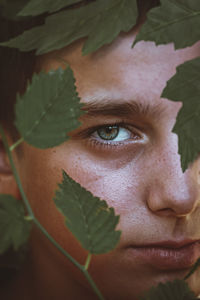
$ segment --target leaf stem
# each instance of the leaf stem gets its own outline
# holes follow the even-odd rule
[[[87,270],[83,269],[85,270],[83,271],[85,276],[93,289],[97,295],[100,300],[104,300],[104,298],[98,289],[95,283],[92,279],[90,275]]]
[[[16,169],[15,166],[11,152],[11,151],[8,144],[3,128],[1,124],[0,125],[0,134],[2,138],[3,143],[9,159],[11,167],[12,167],[13,174],[15,178],[16,182],[18,186],[23,200],[29,215],[30,216],[34,218],[34,215],[29,203],[24,192],[22,185],[20,180]]]
[[[86,269],[84,270],[88,270],[91,260],[92,255],[93,254],[89,253],[86,260],[84,268]]]
[[[33,221],[34,220],[32,216],[28,215],[24,217],[25,220],[31,222],[29,221]]]
[[[46,230],[40,223],[34,215],[34,214],[22,186],[21,182],[14,163],[11,151],[13,151],[10,149],[17,147],[9,147],[2,125],[0,123],[0,134],[2,138],[3,143],[8,156],[13,173],[15,179],[20,191],[24,204],[28,212],[28,216],[25,216],[25,220],[26,218],[28,222],[32,220],[39,229],[49,240],[57,249],[75,265],[84,275],[90,284],[93,290],[96,294],[100,300],[104,300],[104,299],[96,285],[89,274],[88,273],[84,266],[81,265],[56,242],[53,237],[49,235],[49,234]],[[89,254],[87,259],[86,262],[86,266],[88,265],[89,267],[89,263],[91,259],[91,254]],[[18,143],[19,144],[20,139],[16,144]]]
[[[194,265],[193,265],[188,273],[184,278],[184,280],[188,279],[196,270],[200,265],[200,258],[199,258]]]
[[[21,139],[17,140],[18,141],[9,147],[10,151],[12,151],[19,145],[24,141],[24,138],[19,138]]]

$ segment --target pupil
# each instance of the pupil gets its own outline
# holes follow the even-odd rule
[[[118,126],[106,126],[104,127],[99,129],[98,132],[99,135],[102,139],[107,140],[112,140],[116,138],[119,132],[119,130]]]

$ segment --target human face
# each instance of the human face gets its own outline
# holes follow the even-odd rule
[[[190,257],[186,264],[181,257],[163,260],[141,255],[142,250],[134,250],[134,246],[138,246],[165,241],[182,241],[186,239],[200,239],[200,216],[199,161],[194,162],[184,174],[182,170],[178,153],[177,136],[171,131],[175,123],[177,114],[181,107],[181,103],[173,102],[160,97],[168,79],[175,74],[176,66],[199,55],[200,51],[200,42],[190,48],[174,51],[173,44],[158,46],[151,42],[140,42],[131,50],[131,45],[135,36],[135,32],[120,36],[112,45],[104,47],[95,53],[84,57],[81,54],[82,40],[59,51],[40,57],[40,67],[46,70],[55,69],[63,65],[55,57],[60,56],[68,62],[74,71],[78,91],[83,101],[91,111],[81,119],[82,123],[81,127],[71,133],[71,140],[55,148],[44,150],[36,149],[24,143],[22,146],[23,156],[16,159],[17,164],[24,188],[37,218],[62,247],[83,264],[87,254],[65,227],[63,218],[56,208],[52,199],[57,188],[57,183],[61,181],[62,168],[75,180],[95,195],[107,201],[120,216],[119,228],[122,232],[120,243],[115,250],[110,253],[93,257],[89,271],[107,300],[116,299],[134,300],[153,285],[185,276],[193,262]],[[73,281],[81,284],[83,289],[86,285],[81,276],[75,272],[74,268],[58,254],[50,251],[50,246],[46,241],[38,238],[39,234],[35,232],[32,245],[33,253],[40,253],[40,257],[49,257],[49,264],[56,260],[62,274],[70,275]],[[101,126],[118,124],[119,132],[113,140],[107,141],[102,138],[106,132]],[[200,271],[197,271],[188,281],[195,294],[200,293]],[[114,135],[118,130],[113,128]]]

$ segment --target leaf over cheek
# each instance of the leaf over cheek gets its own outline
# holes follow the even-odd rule
[[[182,101],[183,105],[177,117],[176,123],[172,131],[178,135],[179,143],[179,153],[181,156],[181,163],[183,171],[187,170],[188,165],[196,159],[200,151],[200,135],[199,131],[200,127],[200,65],[200,57],[199,57],[181,65],[177,68],[177,72],[174,77],[169,80],[166,87],[163,92],[162,97],[167,98],[174,101]]]
[[[18,96],[16,107],[16,126],[21,135],[26,142],[38,148],[43,149],[56,146],[62,143],[68,139],[67,133],[78,127],[80,123],[77,119],[84,112],[80,110],[82,105],[76,91],[75,82],[72,71],[69,67],[65,70],[59,69],[55,71],[51,71],[47,73],[42,72],[38,75],[34,75],[31,83],[28,87],[24,96],[20,97]]]
[[[121,232],[115,230],[116,227],[119,221],[119,216],[115,216],[114,209],[108,207],[107,203],[93,196],[90,192],[86,190],[73,180],[63,171],[63,182],[59,186],[59,190],[56,191],[56,195],[54,201],[57,207],[65,217],[65,221],[66,225],[79,241],[84,248],[92,254],[101,254],[109,252],[116,246],[119,241]]]
[[[0,197],[0,254],[7,252],[8,248],[12,247],[17,250],[28,241],[29,236],[31,227],[31,223],[25,220],[25,212],[23,206],[20,202],[13,197],[9,195],[5,195],[1,194]]]

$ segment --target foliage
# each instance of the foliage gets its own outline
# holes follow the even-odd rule
[[[174,101],[182,101],[183,105],[178,115],[176,123],[173,129],[173,132],[177,133],[179,138],[179,152],[181,155],[181,159],[182,169],[185,171],[187,168],[189,163],[193,162],[197,157],[199,152],[200,146],[200,137],[199,133],[200,123],[200,87],[199,83],[200,77],[200,58],[196,58],[183,64],[177,68],[177,74],[169,80],[166,87],[163,92],[162,97],[170,99]]]
[[[172,282],[168,282],[164,284],[163,283],[159,283],[157,287],[153,287],[147,292],[145,296],[140,299],[141,300],[189,300],[193,300],[195,299],[195,295],[189,288],[188,284],[185,282],[181,280],[175,280]]]
[[[136,22],[137,17],[136,0],[129,1],[127,0],[98,0],[87,5],[76,9],[60,12],[46,18],[45,24],[27,31],[21,35],[2,44],[12,47],[16,47],[24,51],[37,49],[37,54],[45,53],[54,49],[58,49],[63,47],[82,37],[88,37],[83,47],[83,54],[87,54],[93,52],[103,45],[109,43],[118,35],[120,31],[128,31]],[[151,10],[148,14],[148,19],[142,27],[138,35],[134,44],[141,40],[151,40],[158,44],[173,42],[176,48],[180,48],[192,45],[199,40],[200,36],[198,28],[200,24],[200,2],[195,0],[161,0],[161,5]],[[178,124],[173,130],[179,135],[179,152],[181,155],[181,162],[183,170],[187,169],[188,164],[196,158],[199,151],[198,140],[193,139],[193,128],[196,128],[195,139],[197,135],[197,130],[199,123],[196,117],[193,122],[193,126],[187,126],[187,130],[180,130],[180,126],[184,121],[185,117],[185,113],[190,105],[189,102],[191,98],[188,89],[187,96],[188,101],[184,101],[182,109],[178,116]],[[64,5],[62,1],[55,3],[50,0],[45,2],[44,1],[38,6],[43,11],[51,11],[62,4]],[[173,101],[176,96],[171,93],[165,92],[165,97]],[[31,1],[26,5],[27,11],[30,4],[30,10],[36,1]],[[196,72],[200,74],[200,66],[196,65]],[[185,74],[188,73],[186,69]]]
[[[107,203],[94,196],[74,181],[63,171],[63,182],[59,185],[59,189],[56,193],[56,197],[54,201],[57,207],[65,217],[66,225],[69,229],[80,242],[84,248],[92,254],[101,254],[109,252],[118,244],[120,236],[120,231],[115,231],[115,228],[119,221],[119,216],[115,216],[114,209],[108,207]]]
[[[176,49],[182,48],[193,45],[195,43],[200,40],[200,34],[199,30],[200,26],[200,1],[194,0],[161,0],[161,6],[155,8],[151,10],[148,14],[147,22],[143,25],[134,43],[135,44],[139,41],[143,40],[148,41],[154,41],[157,45],[162,44],[166,44],[172,42],[174,43]]]
[[[59,10],[63,8],[79,2],[81,2],[81,0],[48,0],[44,1],[38,0],[32,0],[27,3],[27,5],[20,11],[19,15],[22,16],[34,16],[47,12],[51,13]]]
[[[26,142],[34,146],[42,149],[57,146],[68,139],[67,133],[78,127],[80,123],[77,119],[83,112],[80,111],[81,106],[76,90],[74,83],[75,83],[72,70],[69,67],[64,70],[60,69],[46,73],[42,72],[33,76],[32,83],[28,86],[27,91],[22,97],[18,96],[16,107],[16,126],[21,135]]]
[[[31,226],[30,222],[25,220],[25,213],[23,205],[17,200],[13,197],[9,195],[5,195],[1,194],[0,197],[0,254],[4,253],[7,250],[12,246],[17,251],[20,247],[26,243],[29,237]]]
[[[27,2],[27,0],[0,0],[0,15],[1,15],[6,18],[14,20],[16,20],[20,19],[17,15],[23,8]]]
[[[128,32],[135,24],[138,16],[136,0],[97,0],[85,6],[60,12],[58,10],[73,3],[80,2],[75,0],[43,1],[29,0],[27,4],[22,0],[10,0],[1,0],[0,4],[3,9],[3,14],[11,18],[17,16],[34,16],[46,12],[57,12],[46,18],[45,24],[26,31],[21,35],[1,45],[17,48],[23,51],[36,50],[37,54],[46,53],[64,47],[81,38],[87,38],[83,47],[83,54],[92,53],[104,45],[112,42],[121,31]],[[24,96],[18,99],[16,107],[16,126],[25,141],[36,147],[42,148],[53,147],[67,140],[67,133],[79,125],[77,119],[81,114],[80,110],[81,106],[76,90],[72,70],[68,67],[65,71],[60,70],[35,75]],[[119,240],[120,232],[114,230],[120,218],[114,214],[114,210],[108,207],[106,202],[95,197],[75,182],[64,172],[63,181],[60,185],[54,200],[58,208],[64,215],[67,226],[82,244],[85,249],[94,254],[104,253],[113,249]],[[178,115],[173,131],[178,134],[182,168],[185,171],[189,164],[196,159],[200,148],[200,141],[198,133],[200,125],[199,117],[200,111],[199,101],[200,57],[178,67],[176,75],[170,79],[161,97],[176,101],[182,101],[183,105]],[[200,1],[194,0],[161,0],[161,5],[148,13],[148,18],[139,33],[134,44],[142,40],[150,40],[158,44],[174,43],[176,49],[190,46],[199,40],[200,14]],[[27,240],[30,229],[30,223],[25,220],[23,207],[11,196],[1,195],[0,200],[0,254],[12,246],[17,249]],[[194,295],[184,281],[175,280],[174,282],[160,283],[157,288],[152,288],[143,299],[148,300],[184,300],[192,299]],[[199,259],[188,276],[199,266]]]
[[[23,51],[29,51],[37,48],[37,54],[43,54],[61,48],[70,44],[74,41],[84,37],[88,38],[84,44],[83,49],[83,54],[87,54],[95,51],[104,45],[112,42],[121,31],[127,32],[135,25],[137,17],[137,9],[136,0],[98,0],[80,8],[63,11],[47,17],[45,24],[26,31],[18,37],[14,38],[7,42],[2,43],[1,45],[17,48]]]

